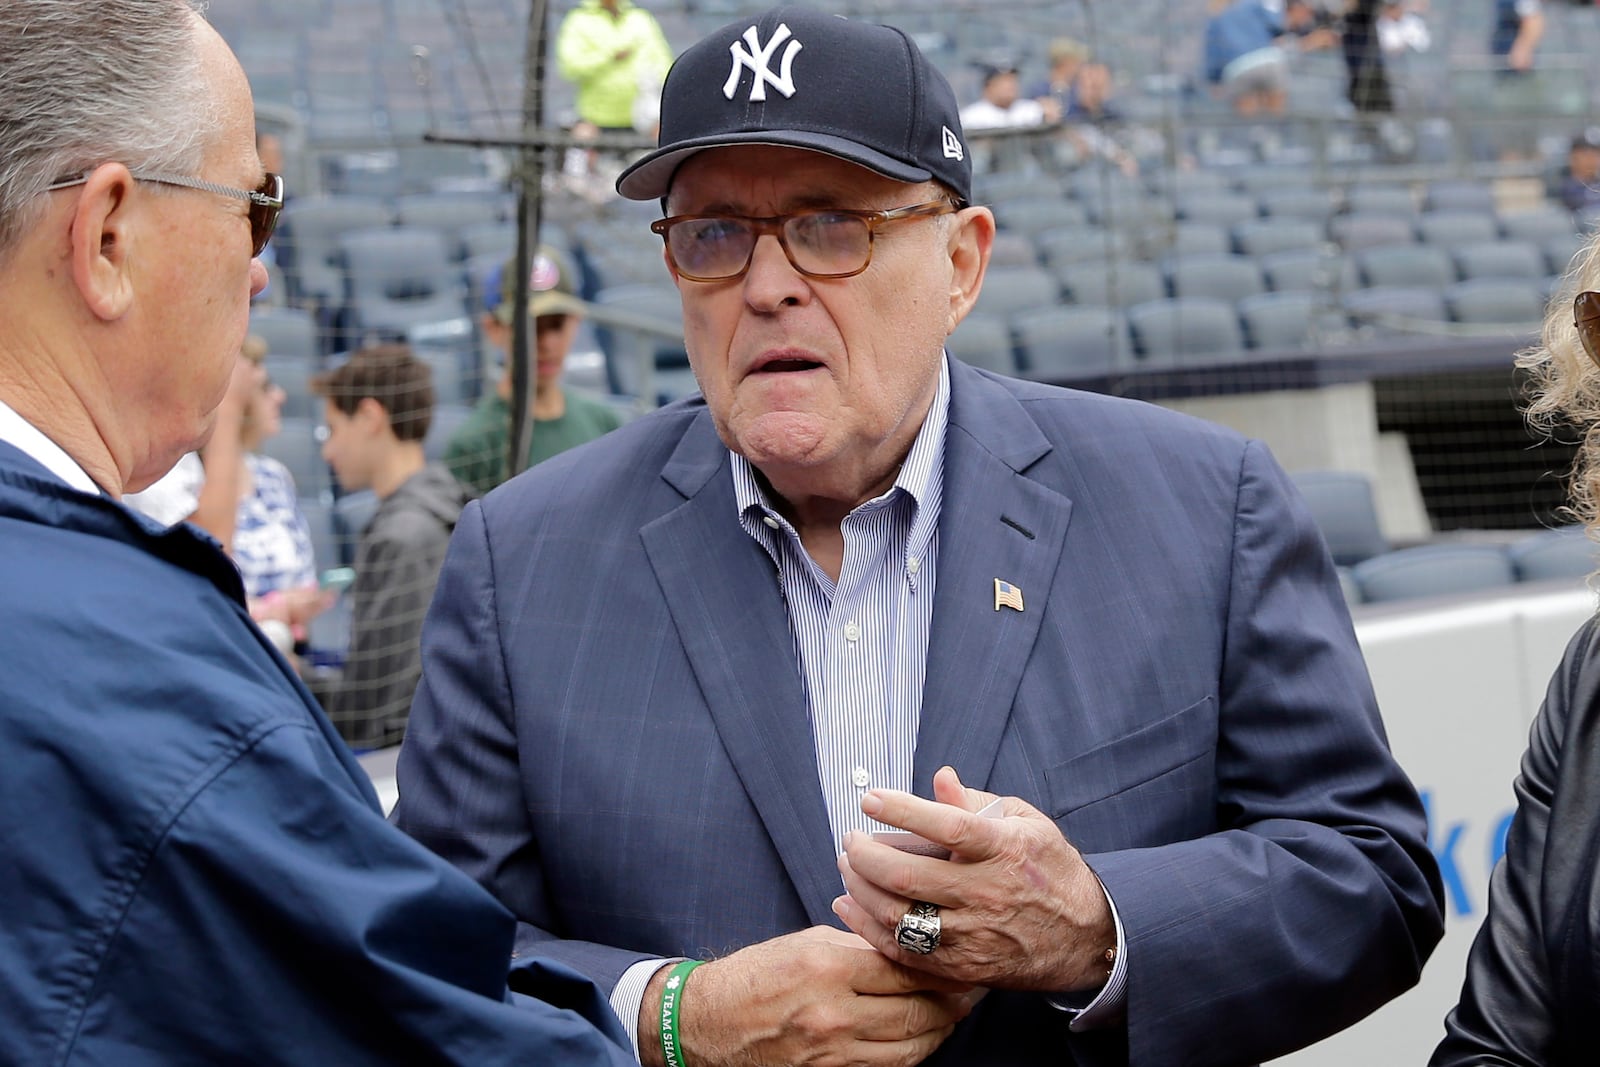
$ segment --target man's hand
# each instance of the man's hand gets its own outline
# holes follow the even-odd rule
[[[996,797],[963,787],[953,769],[945,767],[934,778],[934,802],[897,791],[870,791],[862,801],[862,810],[877,820],[918,834],[951,850],[950,860],[907,854],[858,833],[849,834],[839,862],[848,894],[837,899],[834,910],[847,925],[892,960],[929,973],[979,986],[1065,993],[1099,988],[1110,970],[1104,953],[1116,943],[1115,926],[1101,883],[1048,817],[1018,798],[1006,797],[1004,818],[988,819],[971,814]],[[931,953],[922,956],[902,949],[894,939],[898,921],[917,900],[940,906],[941,941]]]
[[[695,969],[685,985],[679,1027],[685,1060],[696,1067],[823,1066],[906,1067],[921,1062],[944,1041],[976,1000],[969,986],[896,965],[855,935],[821,925],[760,943]],[[671,968],[662,968],[650,983],[642,1003],[638,1030],[642,1063],[661,1065],[659,1014],[663,985]]]

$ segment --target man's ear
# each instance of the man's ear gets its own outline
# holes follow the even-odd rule
[[[72,215],[69,235],[71,251],[73,280],[90,312],[106,322],[120,318],[132,305],[134,294],[129,268],[135,229],[135,181],[125,166],[111,162],[96,168],[85,182]]]
[[[993,215],[988,207],[967,207],[957,214],[949,236],[948,249],[952,264],[949,317],[947,324],[947,336],[964,319],[977,300],[990,256],[996,229]]]
[[[372,433],[389,428],[389,416],[387,411],[377,399],[371,396],[360,398],[353,416],[365,433]]]

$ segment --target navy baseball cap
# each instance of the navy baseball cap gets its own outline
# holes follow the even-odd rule
[[[823,152],[903,182],[941,181],[969,201],[972,170],[951,85],[903,31],[800,7],[782,7],[728,24],[685,50],[670,69],[662,90],[659,147],[624,170],[616,183],[622,197],[647,201],[666,195],[676,169],[691,155],[704,149],[736,145],[788,146]]]

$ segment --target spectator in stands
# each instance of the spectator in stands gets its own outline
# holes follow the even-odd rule
[[[400,757],[397,823],[489,885],[525,922],[524,938],[604,980],[647,1065],[662,1063],[661,1020],[683,1018],[676,1045],[691,1065],[878,1062],[972,1065],[1260,1063],[1350,1023],[1411,984],[1441,930],[1441,890],[1418,797],[1391,757],[1333,567],[1306,507],[1260,444],[1162,408],[985,374],[944,356],[943,343],[977,302],[996,230],[991,211],[970,204],[972,172],[952,89],[904,32],[797,6],[740,18],[685,51],[665,83],[661,148],[623,173],[622,196],[663,203],[666,256],[683,303],[687,350],[704,397],[669,406],[535,469],[464,510],[424,629],[424,671]],[[956,858],[907,857],[866,835],[894,827],[932,839]],[[773,42],[794,40],[782,95],[771,90]],[[974,814],[1000,795],[1000,818]]]
[[[533,320],[535,343],[534,390],[528,407],[533,427],[525,466],[532,466],[559,453],[607,433],[622,423],[617,411],[602,402],[563,388],[561,378],[586,305],[576,295],[573,269],[563,254],[551,246],[541,246],[535,257],[529,283],[529,313]],[[511,375],[510,359],[504,359],[504,370],[493,393],[487,395],[448,441],[443,460],[452,473],[478,494],[486,493],[510,477]],[[483,286],[485,307],[480,326],[492,347],[504,357],[511,347],[515,281],[515,258],[490,273]]]
[[[1600,1000],[1600,864],[1600,768],[1600,617],[1591,617],[1570,641],[1538,711],[1514,787],[1518,806],[1504,841],[1505,850],[1492,875],[1486,915],[1470,951],[1460,1000],[1445,1020],[1446,1035],[1430,1060],[1431,1067],[1465,1067],[1488,1064],[1557,1065],[1590,1063],[1600,1045],[1600,1018],[1593,1009]],[[1530,421],[1541,430],[1582,442],[1570,485],[1572,510],[1595,537],[1600,523],[1600,291],[1600,244],[1592,240],[1549,307],[1540,344],[1521,354],[1517,362],[1531,377]]]
[[[309,526],[301,509],[294,477],[281,462],[258,451],[263,443],[281,430],[281,410],[286,396],[282,388],[273,383],[265,370],[266,342],[257,335],[247,335],[239,357],[257,370],[256,387],[245,407],[239,428],[241,456],[236,474],[237,506],[230,538],[223,540],[222,531],[210,531],[221,540],[241,572],[252,615],[287,654],[304,639],[308,622],[331,604],[331,597],[319,588]]]
[[[1060,112],[1047,97],[1043,100],[1025,97],[1021,93],[1018,69],[1010,64],[984,67],[980,97],[960,110],[960,117],[964,128],[970,131],[1037,126],[1060,119]]]
[[[221,38],[183,0],[5,0],[0,9],[0,426],[0,673],[7,683],[0,707],[0,835],[5,855],[0,877],[0,1062],[8,1064],[335,1064],[356,1067],[415,1063],[626,1067],[615,1021],[576,975],[525,956],[517,960],[519,990],[560,1003],[513,997],[506,985],[514,931],[509,914],[470,880],[387,824],[368,779],[302,686],[246,615],[240,576],[212,542],[190,526],[163,527],[121,506],[118,496],[147,486],[205,440],[247,328],[250,297],[266,280],[258,258],[280,206],[280,183],[255,157],[249,82]]]
[[[1286,0],[1281,14],[1262,0],[1211,0],[1204,38],[1205,77],[1241,116],[1280,115],[1287,109],[1290,52],[1323,49],[1337,43],[1338,33],[1321,24],[1317,10],[1306,0]]]
[[[346,492],[371,489],[381,501],[371,521],[360,534],[350,595],[350,636],[342,673],[326,702],[332,719],[347,743],[363,749],[399,744],[420,670],[418,635],[457,516],[471,495],[444,466],[426,463],[422,443],[430,424],[433,402],[431,368],[403,345],[387,344],[360,350],[336,368],[313,379],[312,387],[324,400],[324,419],[329,431],[321,452]]]
[[[1088,61],[1081,65],[1075,77],[1074,88],[1063,116],[1063,130],[1068,139],[1078,151],[1080,158],[1104,158],[1130,177],[1136,176],[1139,170],[1136,158],[1120,144],[1106,126],[1120,122],[1121,115],[1111,100],[1113,81],[1109,66],[1096,61]]]
[[[1033,85],[1027,95],[1037,100],[1049,111],[1059,116],[1067,115],[1072,109],[1077,74],[1084,64],[1090,61],[1092,53],[1088,46],[1074,38],[1062,36],[1051,40],[1048,50],[1049,69],[1046,77]]]
[[[560,74],[577,87],[576,108],[579,119],[605,132],[636,132],[635,109],[641,91],[656,92],[673,58],[672,50],[652,13],[628,0],[582,0],[564,16],[557,33],[555,51]]]
[[[1559,199],[1567,208],[1575,213],[1588,210],[1600,204],[1600,128],[1591,127],[1574,137],[1569,147],[1565,173],[1561,178],[1558,191]]]
[[[1541,0],[1494,0],[1494,19],[1490,44],[1490,54],[1502,63],[1501,74],[1524,75],[1533,70],[1537,48],[1544,33],[1545,21]]]

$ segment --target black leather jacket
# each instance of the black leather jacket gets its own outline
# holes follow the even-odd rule
[[[1518,806],[1506,843],[1506,856],[1493,872],[1487,916],[1471,950],[1461,1001],[1446,1019],[1447,1035],[1430,1060],[1430,1067],[1505,1065],[1548,1067],[1596,1063],[1600,1041],[1600,624],[1593,618],[1576,633],[1552,679],[1515,784]]]

